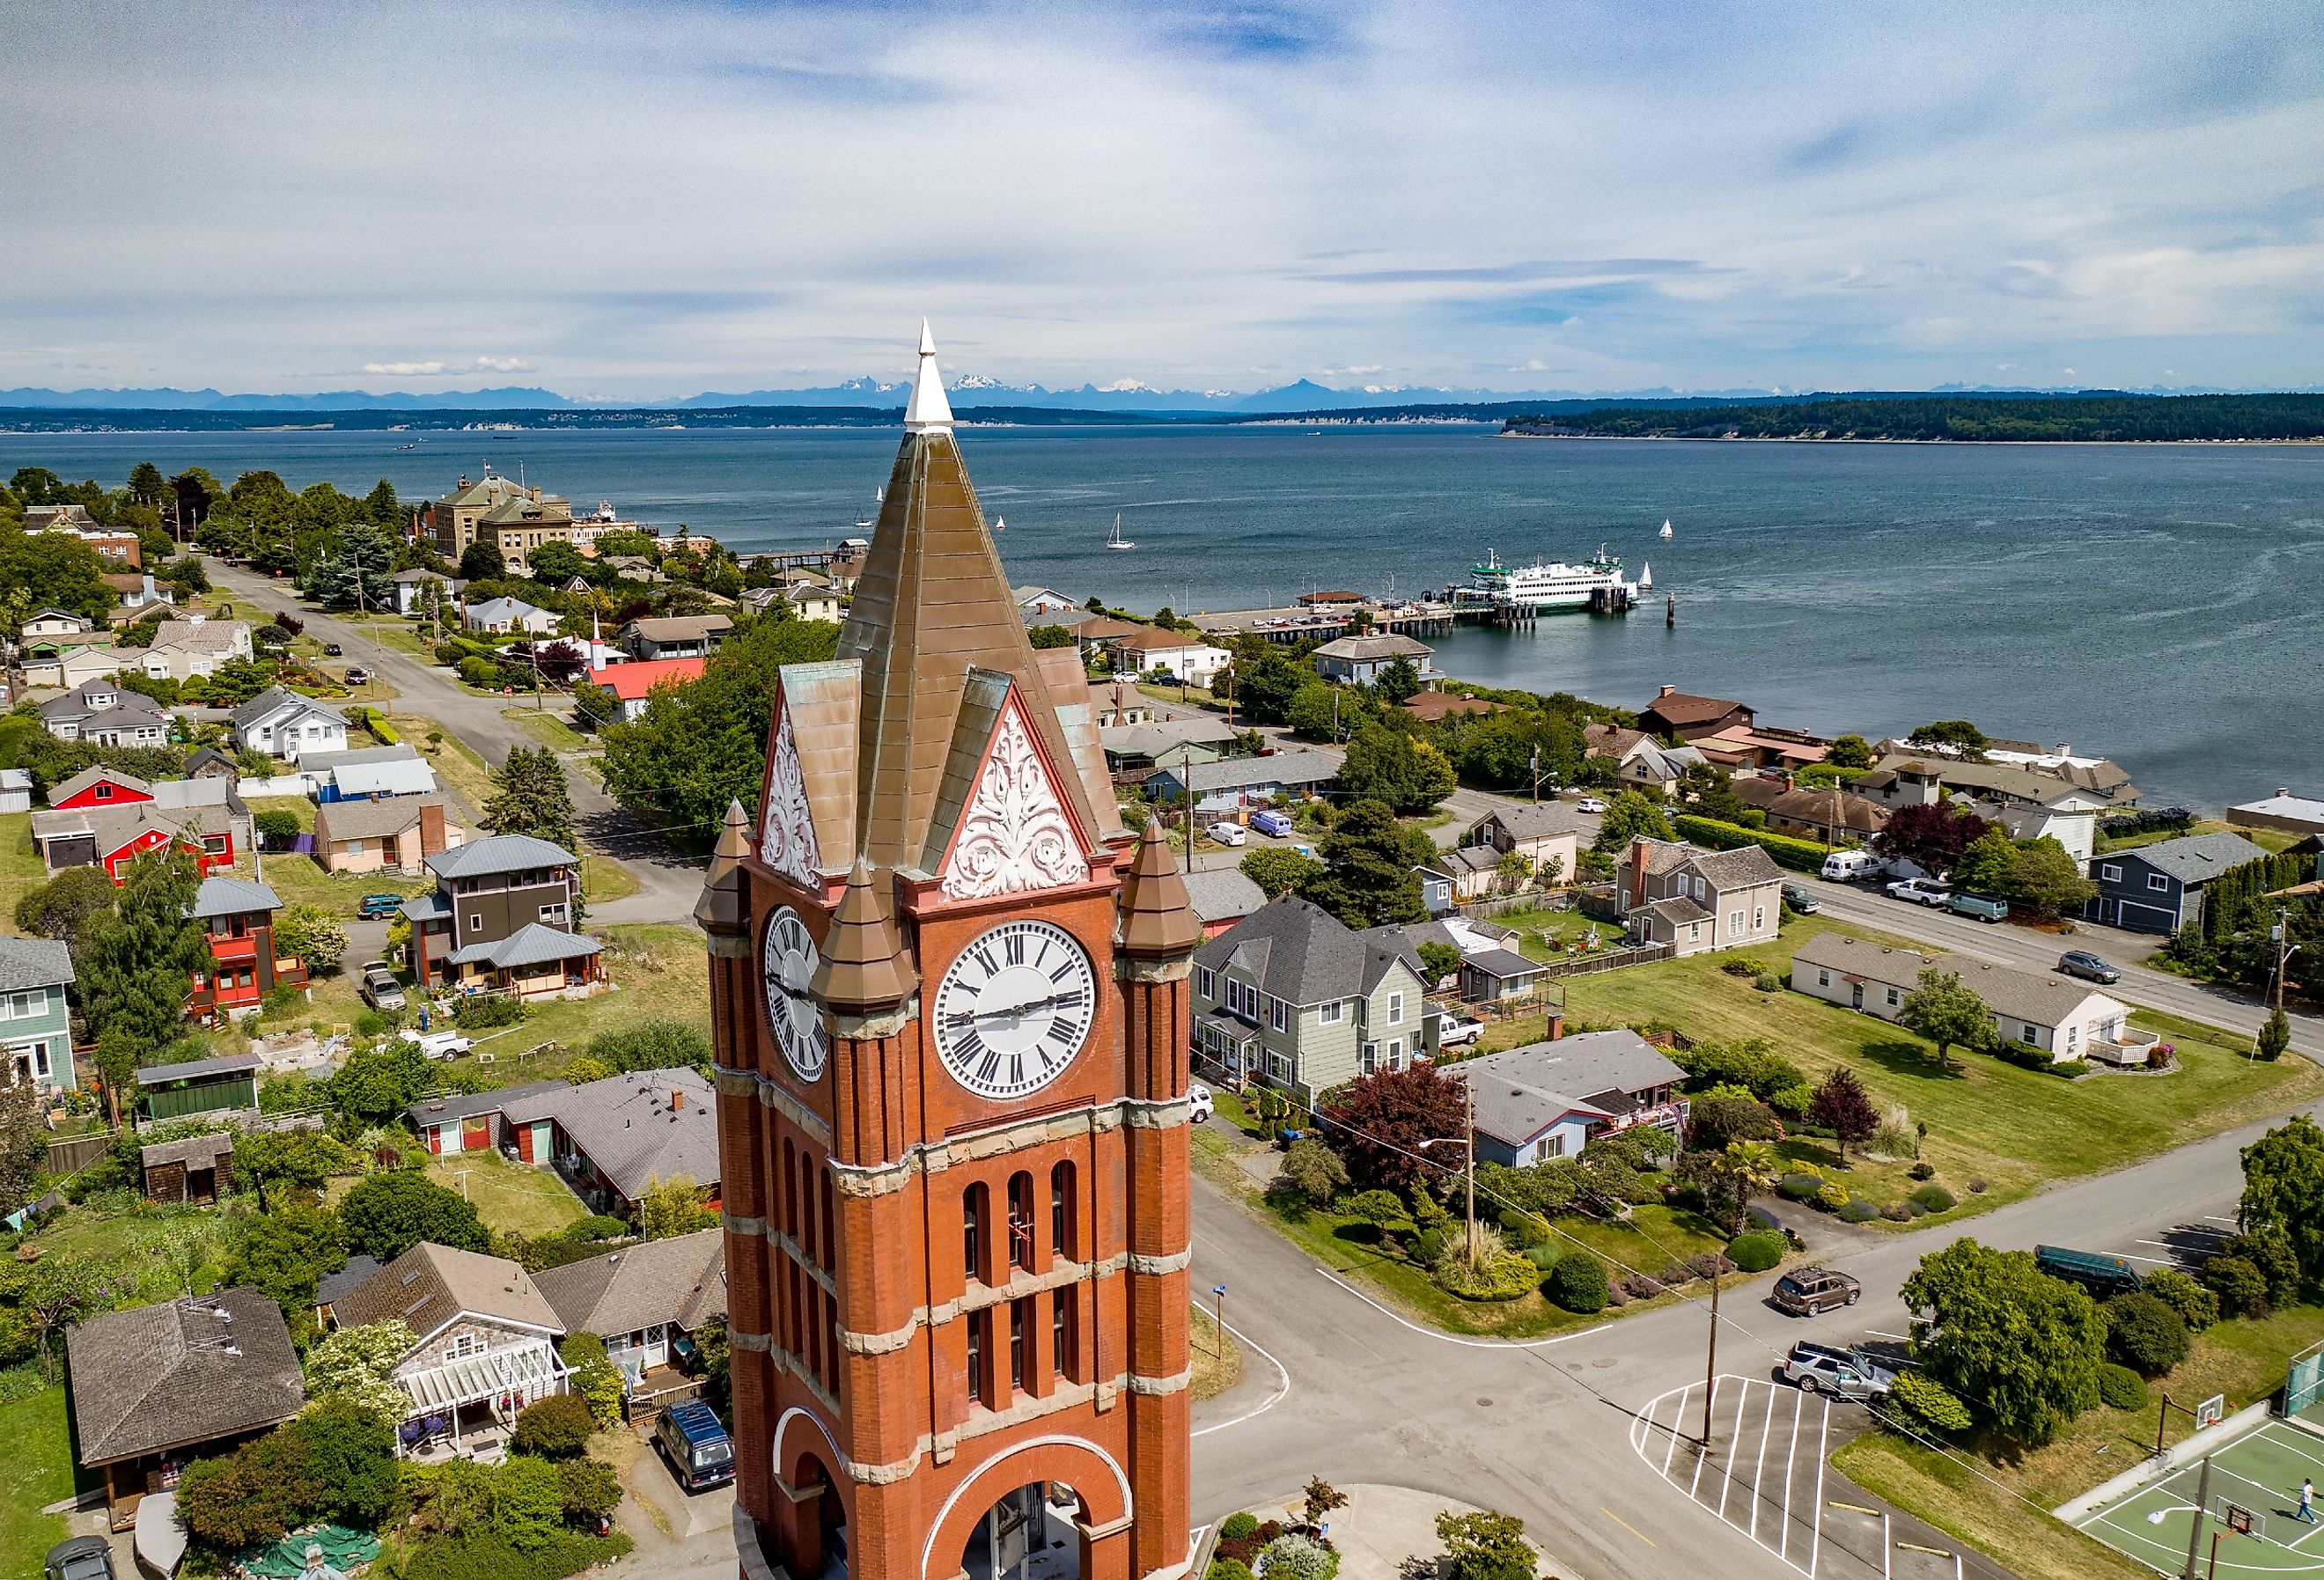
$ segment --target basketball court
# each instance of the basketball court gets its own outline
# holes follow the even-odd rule
[[[2324,1432],[2282,1419],[2273,1419],[2211,1454],[2208,1511],[2197,1531],[2204,1466],[2192,1463],[2076,1522],[2085,1532],[2164,1575],[2183,1572],[2192,1543],[2199,1566],[2208,1571],[2216,1534],[2218,1571],[2227,1574],[2295,1574],[2324,1572],[2324,1523],[2304,1523],[2297,1518],[2299,1487],[2304,1476],[2324,1485]]]

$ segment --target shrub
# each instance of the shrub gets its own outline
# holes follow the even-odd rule
[[[1879,1208],[1868,1198],[1853,1197],[1845,1202],[1839,1211],[1839,1215],[1843,1222],[1857,1224],[1868,1222],[1879,1215]]]
[[[1545,1272],[1554,1267],[1562,1255],[1562,1250],[1554,1243],[1544,1243],[1526,1247],[1525,1254],[1535,1266]]]
[[[2264,1278],[2271,1304],[2281,1306],[2292,1302],[2297,1295],[2301,1280],[2301,1270],[2287,1233],[2281,1227],[2270,1227],[2227,1237],[2218,1246],[2218,1255],[2241,1258],[2252,1263]]]
[[[1930,1213],[1936,1214],[1950,1210],[1956,1204],[1956,1199],[1947,1188],[1941,1185],[1931,1183],[1923,1186],[1912,1196],[1913,1202]]]
[[[561,1501],[567,1520],[574,1522],[595,1521],[610,1516],[624,1494],[619,1477],[611,1465],[595,1459],[576,1458],[558,1464]]]
[[[1932,1428],[1950,1433],[1968,1431],[1974,1422],[1967,1405],[1941,1383],[1917,1370],[1899,1372],[1892,1388],[1894,1402]]]
[[[401,1580],[558,1580],[629,1554],[634,1543],[619,1530],[605,1538],[569,1531],[560,1532],[541,1546],[523,1552],[490,1530],[462,1537],[438,1537],[416,1542],[405,1558]]]
[[[1496,1231],[1480,1225],[1476,1265],[1472,1268],[1466,1254],[1465,1234],[1451,1235],[1431,1270],[1434,1280],[1442,1288],[1459,1298],[1473,1301],[1494,1302],[1515,1299],[1535,1289],[1540,1280],[1540,1270],[1523,1253],[1509,1251]]]
[[[1548,1232],[1540,1220],[1533,1215],[1508,1208],[1499,1215],[1497,1222],[1501,1232],[1510,1243],[1521,1251],[1543,1243],[1548,1238]],[[1389,1193],[1376,1193],[1386,1197]]]
[[[1829,1213],[1842,1211],[1849,1204],[1850,1198],[1845,1187],[1836,1181],[1827,1181],[1812,1198],[1812,1205],[1822,1211]]]
[[[1771,994],[1781,991],[1784,984],[1782,977],[1771,971],[1762,971],[1754,978],[1753,984],[1756,991]]]
[[[1295,1532],[1283,1534],[1268,1543],[1261,1555],[1263,1572],[1271,1580],[1329,1580],[1338,1566],[1338,1554],[1326,1549],[1311,1538]]]
[[[1738,825],[1695,815],[1682,814],[1673,818],[1674,828],[1681,838],[1712,849],[1729,849],[1755,844],[1766,850],[1777,865],[1812,874],[1820,873],[1828,852],[1824,846],[1813,842],[1747,828]]]
[[[1259,1523],[1256,1517],[1246,1511],[1239,1511],[1229,1516],[1222,1522],[1220,1535],[1222,1539],[1238,1540],[1249,1538],[1256,1532]]]
[[[1319,1139],[1309,1135],[1291,1143],[1280,1166],[1280,1180],[1305,1200],[1307,1205],[1319,1208],[1328,1206],[1335,1195],[1348,1184],[1348,1172],[1339,1155]]]
[[[2197,1277],[2214,1296],[2221,1314],[2227,1317],[2264,1317],[2273,1309],[2264,1277],[2257,1266],[2243,1257],[2216,1256],[2205,1263]]]
[[[1902,1202],[1891,1202],[1880,1207],[1880,1216],[1890,1222],[1908,1222],[1913,1215],[1907,1205]]]
[[[1446,1580],[1534,1580],[1540,1556],[1524,1538],[1524,1521],[1519,1518],[1486,1511],[1457,1515],[1446,1510],[1435,1515],[1435,1531],[1450,1562],[1445,1566]]]
[[[1447,1241],[1447,1232],[1443,1227],[1438,1226],[1424,1230],[1415,1239],[1412,1249],[1412,1259],[1423,1265],[1432,1267],[1442,1254]]]
[[[1768,1095],[1766,1104],[1788,1123],[1795,1126],[1804,1120],[1814,1101],[1814,1090],[1803,1081],[1779,1088]]]
[[[1969,1183],[1969,1188],[1972,1194],[1979,1195],[1984,1194],[1988,1187],[1988,1182],[1980,1176],[1970,1179]]]
[[[2194,1278],[2176,1269],[2163,1268],[2148,1274],[2142,1284],[2143,1292],[2156,1298],[2177,1311],[2190,1333],[2200,1332],[2216,1323],[2219,1316],[2219,1298]]]
[[[1926,1181],[1933,1178],[1936,1171],[1933,1165],[1925,1161],[1919,1161],[1912,1165],[1908,1171],[1909,1178],[1916,1181]]]
[[[2148,1386],[2136,1372],[2127,1367],[2109,1363],[2100,1365],[2098,1380],[2099,1397],[2104,1404],[2118,1409],[2135,1410],[2145,1409],[2151,1402]]]
[[[1233,1558],[1221,1557],[1213,1560],[1206,1573],[1206,1580],[1253,1580],[1252,1572],[1245,1563]]]
[[[602,1215],[593,1215],[580,1219],[567,1225],[561,1233],[563,1238],[575,1241],[599,1242],[625,1237],[632,1232],[625,1219]]]
[[[520,1455],[512,1455],[493,1472],[493,1530],[520,1552],[537,1551],[559,1535],[564,1523],[563,1488],[557,1466],[548,1460]]]
[[[1757,1273],[1770,1270],[1781,1261],[1786,1243],[1779,1235],[1763,1234],[1747,1234],[1738,1237],[1729,1244],[1727,1254],[1739,1270],[1746,1273]]]
[[[1780,1224],[1774,1215],[1765,1208],[1755,1206],[1747,1210],[1746,1222],[1749,1228],[1765,1231],[1780,1231]]]
[[[463,998],[457,1004],[454,1017],[460,1027],[469,1030],[493,1029],[515,1025],[525,1020],[530,1012],[521,1000],[503,994],[484,993]]]
[[[1916,1197],[1907,1197],[1904,1205],[1910,1218],[1917,1218],[1928,1215],[1931,1209]]]
[[[569,1392],[540,1400],[519,1412],[510,1446],[512,1452],[550,1459],[567,1459],[581,1455],[596,1424],[587,1401]]]
[[[1825,1183],[1821,1176],[1813,1173],[1785,1173],[1776,1185],[1777,1194],[1785,1199],[1796,1202],[1805,1202],[1812,1198],[1823,1187]]]
[[[2107,1327],[2107,1348],[2119,1361],[2145,1376],[2161,1376],[2185,1357],[2190,1343],[2186,1323],[2175,1308],[2160,1298],[2142,1290],[2116,1297],[2102,1307]]]
[[[602,1339],[588,1334],[574,1334],[563,1339],[558,1345],[559,1355],[570,1371],[569,1381],[573,1391],[585,1400],[599,1426],[610,1427],[620,1419],[623,1382],[620,1370],[609,1360]]]
[[[713,1051],[707,1033],[687,1022],[666,1019],[651,1019],[597,1034],[588,1044],[586,1052],[617,1072],[706,1066],[712,1062]]]
[[[1576,1314],[1590,1315],[1602,1310],[1608,1302],[1609,1280],[1603,1264],[1592,1254],[1577,1252],[1561,1257],[1550,1272],[1545,1286],[1550,1298],[1562,1308]]]
[[[1719,968],[1726,974],[1741,977],[1755,977],[1766,970],[1765,964],[1755,957],[1744,956],[1731,956],[1722,961]]]

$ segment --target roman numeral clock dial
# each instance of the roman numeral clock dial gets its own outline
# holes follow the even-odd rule
[[[818,952],[798,912],[787,905],[777,910],[764,931],[762,956],[766,1005],[770,1029],[789,1065],[802,1080],[811,1083],[819,1077],[828,1051],[820,1012],[808,989],[818,962]]]
[[[1094,973],[1088,956],[1067,931],[1046,921],[1019,920],[1000,924],[969,942],[945,973],[936,996],[935,1034],[939,1058],[957,1083],[981,1097],[1001,1100],[1025,1096],[1048,1085],[1066,1070],[1085,1043],[1093,1025],[1097,1003]]]

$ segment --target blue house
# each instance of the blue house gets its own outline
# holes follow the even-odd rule
[[[0,1039],[14,1075],[50,1091],[69,1090],[76,1083],[66,991],[75,977],[67,945],[58,940],[0,937]]]
[[[2221,831],[2183,836],[2095,856],[2088,872],[2099,892],[2085,905],[2083,915],[2089,920],[2147,933],[2171,934],[2200,919],[2208,885],[2230,870],[2268,855],[2265,850],[2237,834]]]
[[[1305,751],[1185,764],[1166,760],[1145,781],[1150,796],[1162,804],[1175,806],[1182,799],[1191,781],[1197,816],[1230,812],[1242,808],[1268,806],[1283,794],[1307,795],[1332,780],[1339,772],[1339,761],[1323,753]]]

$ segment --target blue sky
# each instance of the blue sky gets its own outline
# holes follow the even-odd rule
[[[1865,6],[1618,5],[49,5],[0,0],[0,385],[213,385],[226,390],[434,389],[517,383],[619,400],[906,374],[919,317],[934,319],[949,370],[1021,382],[1250,390],[1291,381],[1512,389],[1914,388],[1948,383],[2273,387],[2324,383],[2324,8],[2310,5]]]

